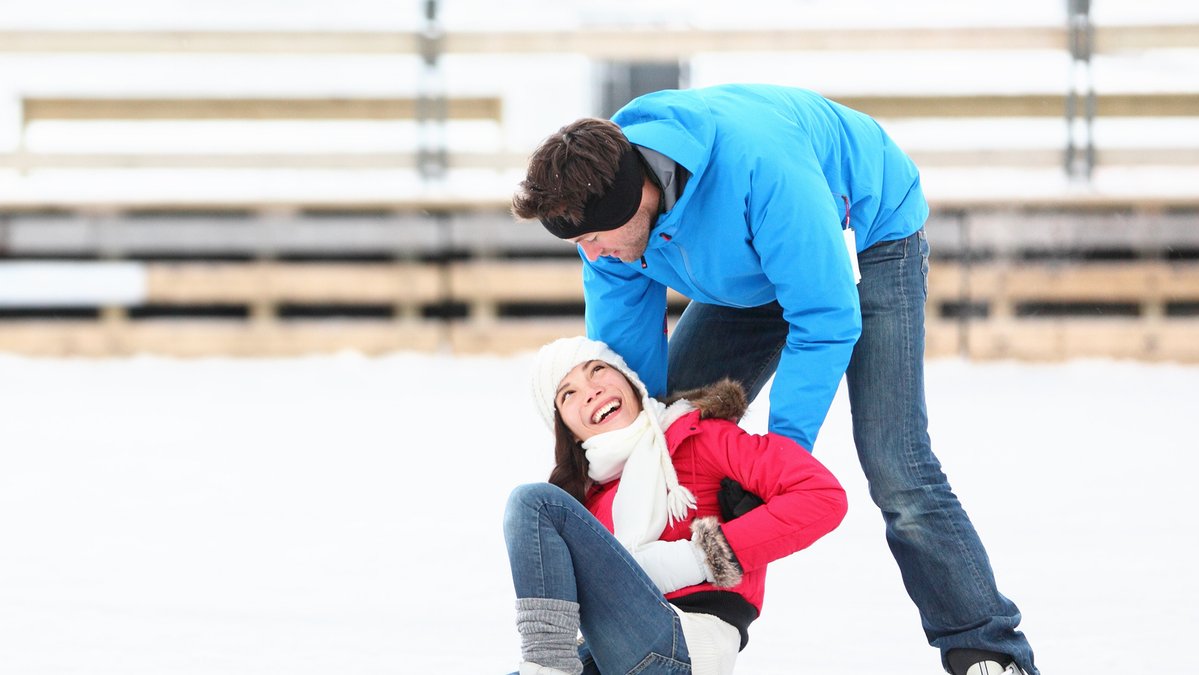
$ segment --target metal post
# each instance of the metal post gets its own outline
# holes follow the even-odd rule
[[[439,61],[442,50],[443,32],[437,18],[438,10],[438,0],[426,0],[423,30],[420,34],[422,65],[421,85],[417,102],[417,120],[420,136],[418,152],[418,169],[423,179],[429,182],[445,178],[448,162],[445,136],[448,106],[443,78],[439,66]]]
[[[1072,178],[1090,180],[1095,165],[1095,154],[1093,129],[1096,112],[1096,104],[1092,73],[1092,60],[1094,40],[1094,29],[1090,14],[1090,0],[1068,0],[1068,34],[1071,57],[1070,80],[1066,101],[1067,146],[1064,165],[1067,175]],[[1082,102],[1081,120],[1079,108],[1080,98]]]

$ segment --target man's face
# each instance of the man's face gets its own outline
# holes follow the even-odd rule
[[[647,177],[643,185],[641,203],[633,217],[623,225],[613,230],[589,233],[569,240],[580,246],[588,260],[595,261],[600,257],[607,256],[615,257],[625,262],[634,262],[641,258],[647,248],[650,232],[657,219],[660,191]]]

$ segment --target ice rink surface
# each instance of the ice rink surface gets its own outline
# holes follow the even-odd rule
[[[343,355],[295,360],[35,360],[0,356],[0,543],[0,673],[19,675],[86,673],[90,675],[505,673],[519,657],[500,519],[506,494],[517,483],[544,479],[550,462],[550,440],[527,396],[528,357],[476,358],[406,355],[377,358]],[[1199,581],[1194,571],[1199,367],[1095,361],[1042,365],[944,360],[928,364],[928,392],[934,447],[989,549],[1003,591],[1017,602],[1045,673],[1187,673],[1192,668],[1175,657],[1199,629]],[[883,541],[881,518],[868,499],[850,438],[848,405],[841,391],[818,442],[817,455],[841,478],[851,497],[847,522],[816,546],[773,565],[763,615],[754,625],[738,671],[758,675],[928,674],[941,672]],[[760,400],[743,424],[761,432],[766,413]]]

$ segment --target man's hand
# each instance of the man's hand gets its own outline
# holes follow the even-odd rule
[[[721,488],[717,496],[723,520],[727,522],[743,515],[754,508],[763,504],[763,500],[757,495],[744,489],[739,483],[731,478],[725,477],[721,482]]]

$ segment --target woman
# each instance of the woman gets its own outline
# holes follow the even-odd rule
[[[677,673],[728,675],[748,638],[748,627],[762,609],[766,564],[806,547],[838,525],[846,512],[845,493],[835,478],[813,457],[782,436],[748,434],[735,424],[746,408],[744,392],[730,381],[690,394],[668,406],[648,396],[645,386],[619,355],[600,342],[574,336],[543,346],[536,363],[532,386],[537,409],[556,434],[555,465],[548,483],[519,486],[509,498],[504,525],[517,600],[517,626],[523,642],[520,675],[607,675]],[[718,497],[724,479],[731,478],[764,500],[764,504],[734,519],[721,513]],[[575,641],[580,628],[585,642]]]

